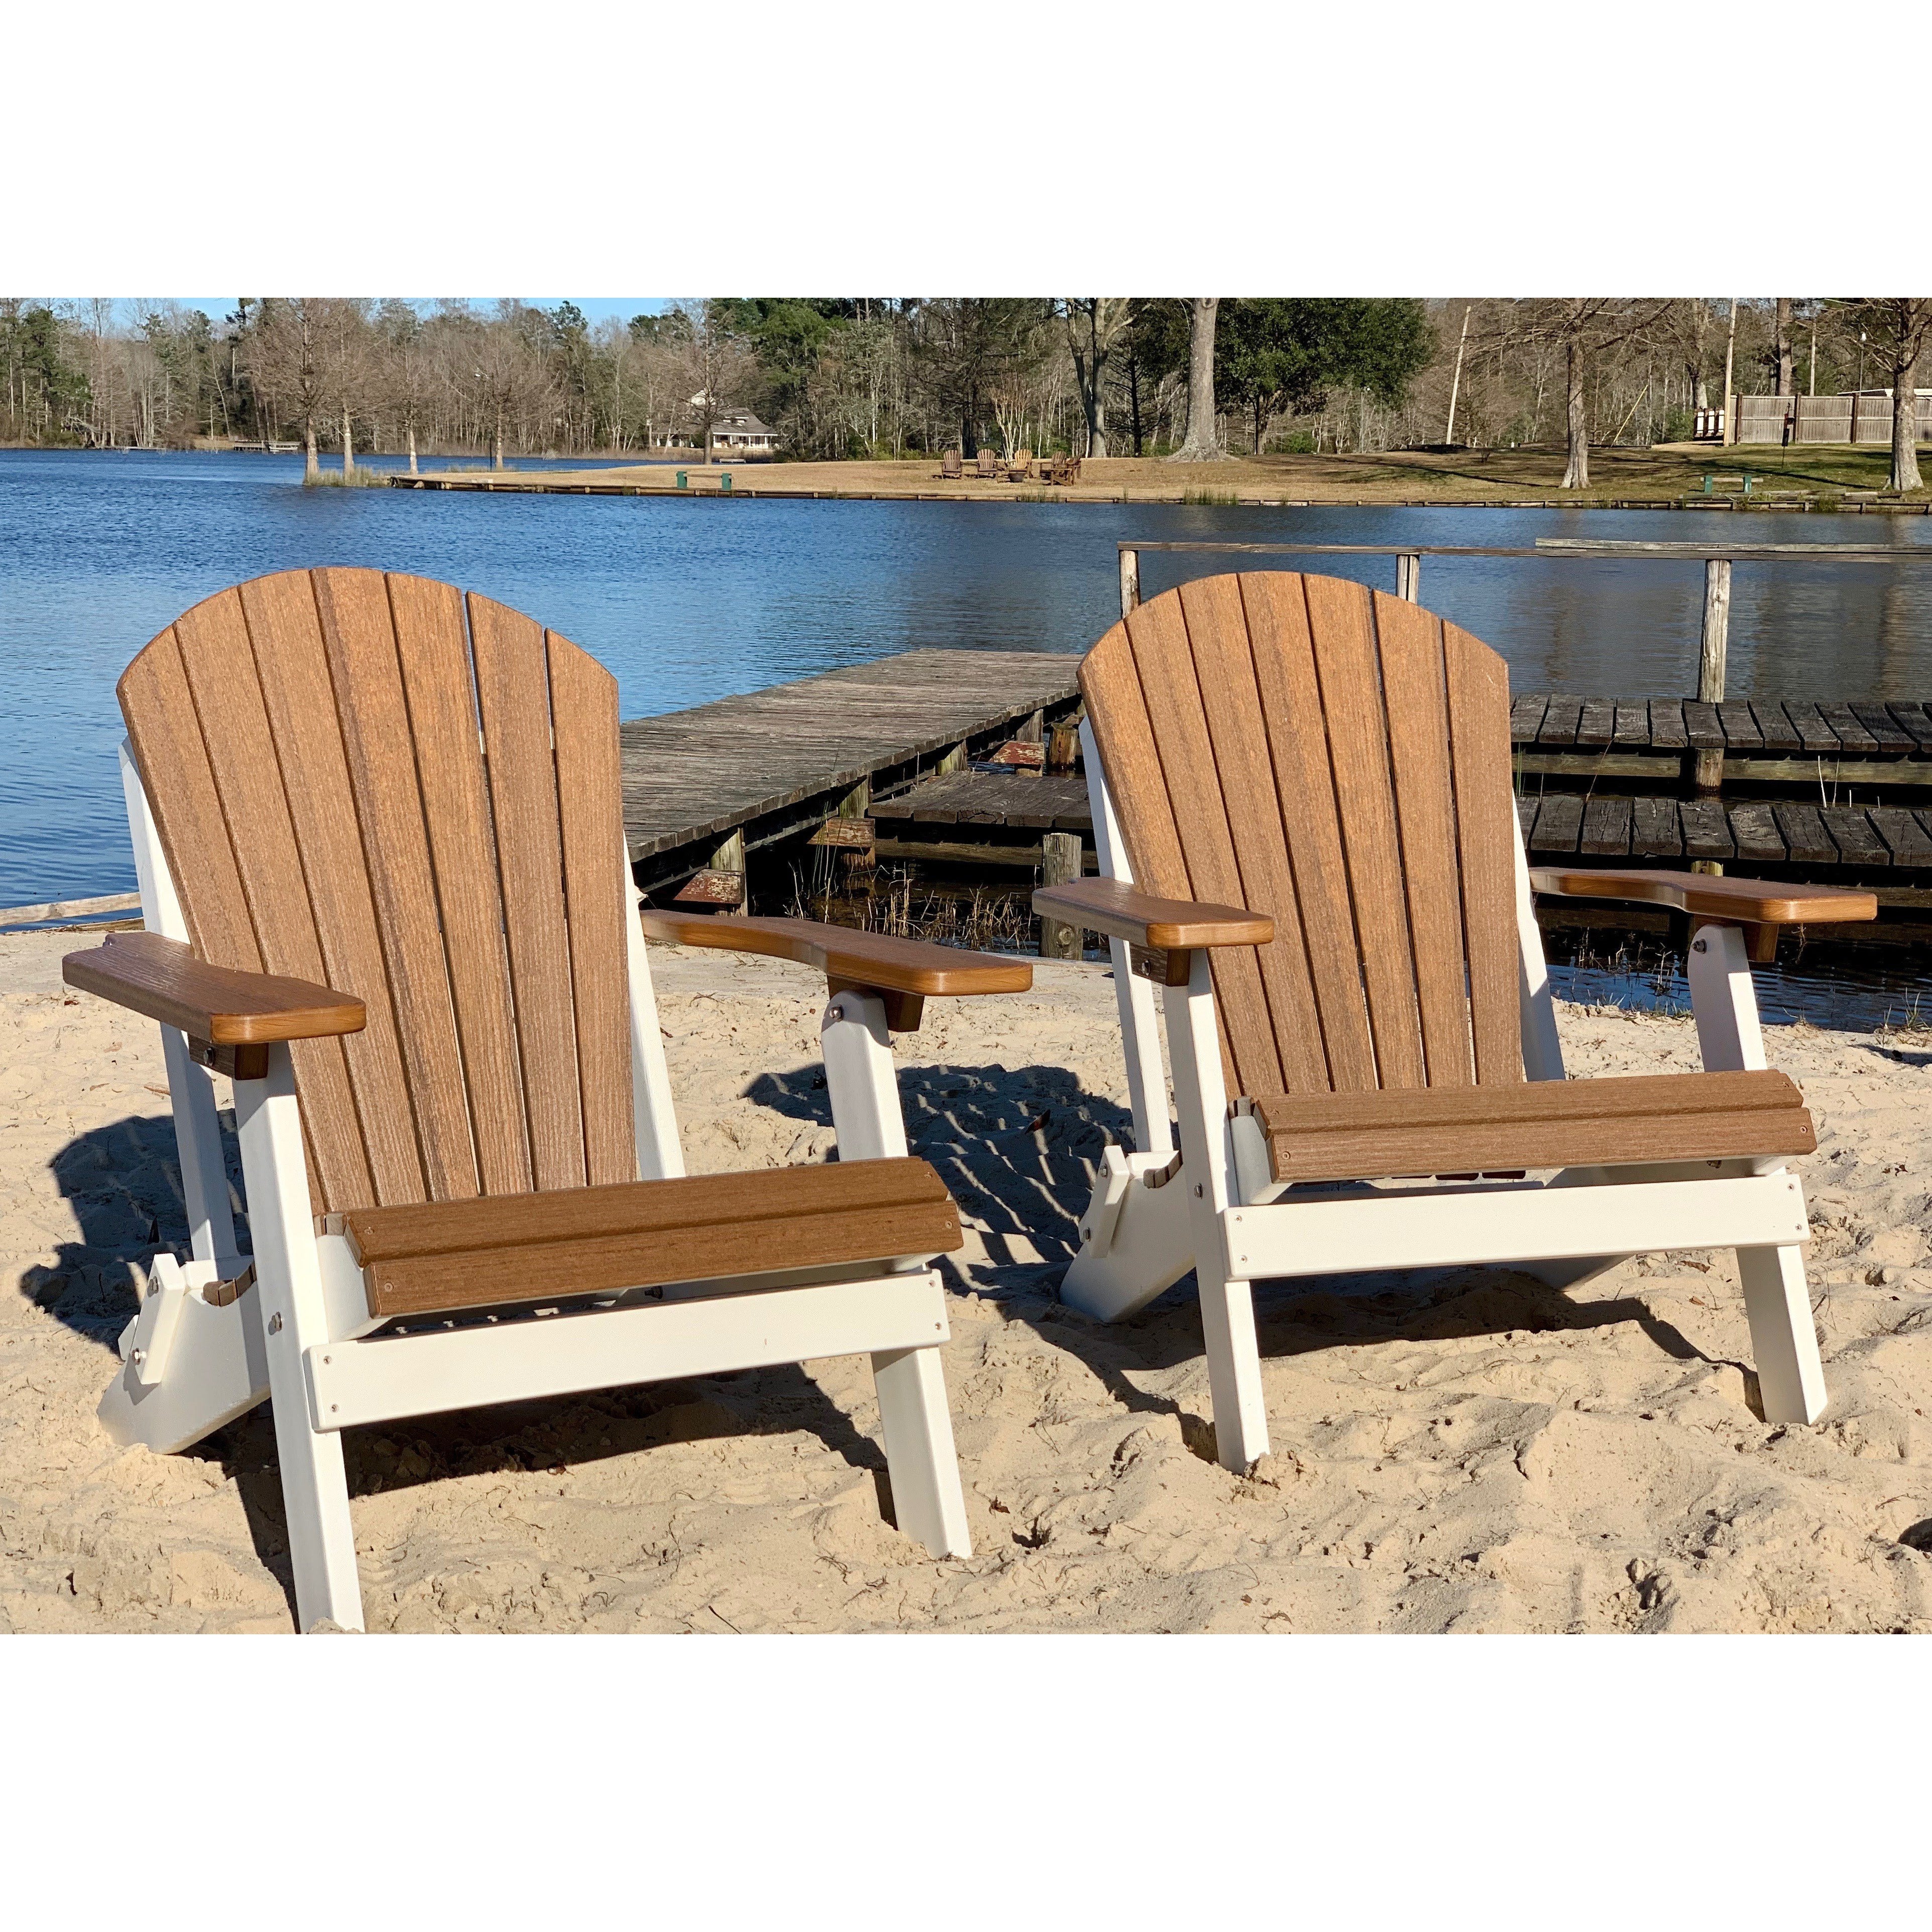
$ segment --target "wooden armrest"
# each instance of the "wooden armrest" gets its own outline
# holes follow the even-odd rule
[[[1846,922],[1871,920],[1876,916],[1877,902],[1873,892],[1662,871],[1531,867],[1528,876],[1534,890],[1558,896],[1660,904],[1687,911],[1694,916],[1730,922],[1771,926],[1802,922]]]
[[[1035,910],[1066,923],[1123,939],[1155,952],[1174,952],[1202,948],[1270,944],[1276,934],[1273,918],[1232,906],[1160,898],[1114,880],[1090,878],[1036,890],[1031,900]]]
[[[894,1030],[914,1030],[919,1022],[918,1003],[928,996],[952,997],[1028,991],[1032,985],[1031,963],[800,920],[686,914],[644,907],[639,914],[645,935],[663,942],[787,958],[823,970],[833,992],[850,988],[900,997],[888,1000],[888,1018]]]
[[[305,981],[219,967],[198,959],[187,944],[152,932],[115,934],[99,949],[70,953],[62,959],[64,982],[181,1030],[194,1040],[217,1046],[256,1046],[298,1039],[336,1036],[361,1031],[366,1024],[366,1010],[362,1000]]]

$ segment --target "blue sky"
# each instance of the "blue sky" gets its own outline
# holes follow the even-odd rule
[[[610,316],[625,320],[638,313],[661,313],[670,306],[673,298],[591,298],[575,296],[567,298],[573,301],[592,323]],[[236,308],[234,296],[196,297],[178,297],[184,304],[203,310],[218,323]],[[550,308],[567,298],[554,296],[522,297],[536,307]],[[495,301],[496,296],[470,298],[482,304]],[[431,298],[412,298],[428,302]]]

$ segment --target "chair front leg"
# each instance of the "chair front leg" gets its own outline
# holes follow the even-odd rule
[[[970,1557],[971,1544],[939,1349],[928,1347],[874,1353],[872,1360],[897,1525],[901,1532],[922,1543],[934,1557]]]
[[[1820,1419],[1828,1404],[1801,1246],[1792,1246],[1736,1250],[1763,1412],[1767,1422],[1808,1424]],[[1686,967],[1705,1070],[1762,1070],[1767,1064],[1752,975],[1742,932],[1734,926],[1705,925],[1695,931]]]
[[[1269,1448],[1251,1288],[1248,1280],[1229,1278],[1222,1223],[1234,1196],[1234,1172],[1209,953],[1194,951],[1188,985],[1165,989],[1166,1016],[1181,1142],[1182,1164],[1173,1185],[1186,1186],[1210,1380],[1218,1460],[1225,1467],[1244,1474]]]
[[[305,1348],[329,1341],[290,1049],[279,1043],[271,1048],[267,1077],[234,1082],[235,1102],[248,1206],[299,1628],[306,1632],[325,1618],[348,1630],[364,1627],[340,1434],[316,1427],[310,1413],[303,1360]]]
[[[848,988],[830,997],[821,1019],[821,1042],[830,1101],[841,1162],[905,1156],[908,1152],[884,1002],[876,995]]]

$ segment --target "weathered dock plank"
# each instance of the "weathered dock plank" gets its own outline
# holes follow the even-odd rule
[[[927,649],[877,660],[676,712],[624,722],[620,727],[626,837],[633,862],[672,853],[892,773],[903,781],[921,759],[1010,734],[1036,712],[1070,705],[1076,697],[1077,655]]]

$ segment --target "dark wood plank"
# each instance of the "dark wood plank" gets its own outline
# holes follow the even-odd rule
[[[1580,832],[1583,802],[1580,796],[1568,794],[1546,794],[1535,824],[1534,850],[1558,854],[1575,854]]]
[[[1535,743],[1550,701],[1547,693],[1520,694],[1512,700],[1510,716],[1510,734],[1513,744]]]
[[[562,881],[561,834],[542,632],[533,621],[473,592],[466,599],[502,896],[504,918],[535,1184],[539,1190],[584,1186],[586,1181],[582,1109]]]
[[[1802,739],[1780,704],[1774,700],[1752,700],[1750,709],[1766,752],[1790,754],[1803,750]]]
[[[337,713],[357,805],[368,872],[430,1201],[472,1198],[478,1191],[476,1151],[499,1124],[478,1113],[475,1142],[464,1090],[468,1040],[460,1048],[452,980],[484,967],[493,940],[498,966],[490,980],[499,1000],[508,1000],[501,967],[500,912],[472,920],[465,915],[464,893],[473,884],[494,893],[494,851],[486,836],[460,841],[463,867],[440,895],[424,807],[468,760],[478,764],[473,700],[458,616],[455,650],[441,676],[412,674],[411,652],[398,651],[398,624],[391,618],[391,596],[397,596],[398,615],[427,598],[457,599],[454,590],[419,580],[388,579],[373,571],[322,569],[312,575]],[[520,1142],[523,1133],[520,1096],[507,1084],[500,1104]]]
[[[1580,695],[1552,694],[1535,741],[1539,746],[1562,748],[1574,746],[1585,701]]]
[[[1864,920],[1876,916],[1876,899],[1871,891],[1660,869],[1595,866],[1576,869],[1539,864],[1529,868],[1532,889],[1539,892],[1670,906],[1700,917],[1715,916],[1768,925]]]
[[[1642,796],[1634,799],[1630,853],[1636,856],[1678,857],[1684,854],[1684,841],[1676,800],[1664,797]]]
[[[1683,838],[1683,856],[1688,860],[1726,860],[1734,855],[1736,847],[1724,806],[1714,798],[1683,801],[1678,808]]]
[[[1820,814],[1844,863],[1865,866],[1888,866],[1890,862],[1889,847],[1870,822],[1865,808],[1828,806],[1819,808]]]
[[[1636,749],[1649,748],[1651,741],[1648,706],[1646,703],[1618,702],[1615,706],[1612,742],[1616,747]]]
[[[1836,754],[1840,748],[1838,736],[1814,703],[1786,698],[1783,703],[1783,710],[1800,739],[1802,751],[1809,754],[1828,755]]]
[[[1874,740],[1879,756],[1884,758],[1902,757],[1916,750],[1916,740],[1894,719],[1888,709],[1880,702],[1854,700],[1849,707]]]
[[[1516,798],[1515,806],[1520,832],[1526,849],[1529,848],[1541,800],[1541,794],[1526,794]]]
[[[233,589],[204,602],[178,621],[176,629],[265,971],[312,983],[325,983],[327,973],[240,594]],[[309,1040],[291,1048],[309,1147],[322,1186],[325,1211],[369,1204],[376,1195],[342,1044],[338,1038]]]
[[[1610,746],[1614,734],[1616,706],[1613,700],[1606,698],[1587,698],[1583,700],[1574,742],[1580,748],[1595,748]]]
[[[1460,1086],[1474,1082],[1468,981],[1463,950],[1463,915],[1441,621],[1414,603],[1377,591],[1371,597],[1378,648],[1427,1084]],[[1504,781],[1500,770],[1474,766],[1470,778],[1498,788]]]
[[[1442,635],[1451,749],[1455,772],[1457,853],[1461,876],[1471,1027],[1477,1080],[1484,1084],[1511,1084],[1523,1079],[1520,1025],[1520,956],[1516,925],[1515,827],[1511,823],[1507,667],[1500,656],[1455,626],[1444,622]]]
[[[1586,855],[1625,856],[1630,854],[1633,802],[1626,796],[1594,796],[1586,800],[1578,850]]]
[[[630,1040],[628,922],[634,901],[625,856],[618,749],[617,681],[602,664],[557,634],[544,633],[548,667],[586,1178],[592,1186],[636,1180],[638,1172]]]
[[[1688,746],[1698,750],[1723,750],[1726,744],[1716,706],[1697,700],[1688,699],[1683,703],[1682,711]]]
[[[1310,630],[1328,730],[1328,747],[1375,1043],[1379,1083],[1384,1088],[1420,1087],[1426,1084],[1409,929],[1369,592],[1365,586],[1311,574],[1304,579]]]
[[[344,1055],[377,1205],[420,1202],[427,1198],[422,1156],[360,829],[360,818],[339,725],[312,580],[306,571],[262,577],[240,587],[242,598],[328,983],[358,990],[368,1009],[368,1025],[344,1045]]]
[[[793,1167],[760,1174],[752,1188],[742,1174],[717,1174],[489,1198],[458,1211],[443,1205],[365,1211],[344,1216],[344,1233],[364,1268],[370,1313],[388,1318],[742,1273],[784,1266],[815,1266],[950,1251],[960,1243],[956,1213],[940,1178],[922,1160],[888,1159]]]
[[[212,1045],[254,1045],[352,1034],[362,1029],[366,1015],[362,1001],[333,989],[286,977],[238,971],[199,960],[188,944],[150,932],[110,934],[101,948],[67,955],[62,961],[64,981]]]
[[[1839,857],[1838,848],[1822,821],[1817,807],[1797,802],[1774,800],[1770,808],[1790,860],[1799,862],[1835,862]],[[1740,856],[1744,856],[1740,840]],[[1733,811],[1734,824],[1738,814]]]
[[[1894,866],[1924,867],[1932,865],[1932,838],[1916,814],[1900,807],[1873,807],[1868,814],[1873,826],[1887,845]]]
[[[1682,700],[1652,700],[1648,706],[1652,746],[1660,750],[1682,750],[1688,746],[1688,741],[1684,724]]]
[[[1473,1166],[1492,1170],[1809,1152],[1816,1144],[1813,1126],[1796,1087],[1783,1074],[1758,1072],[1636,1076],[1612,1080],[1528,1082],[1514,1088],[1441,1094],[1318,1096],[1307,1102],[1264,1100],[1257,1106],[1276,1179],[1302,1180],[1367,1178]]]
[[[1716,707],[1728,750],[1740,752],[1756,752],[1763,748],[1763,739],[1748,702],[1724,702]]]
[[[1218,904],[1243,904],[1244,890],[1192,652],[1182,598],[1170,593],[1141,606],[1126,620],[1130,643],[1160,761],[1187,875],[1186,896]],[[1216,952],[1212,963],[1217,1003],[1241,1093],[1286,1090],[1273,1022],[1256,953],[1238,949]]]
[[[1889,702],[1886,707],[1890,716],[1912,740],[1918,755],[1924,756],[1932,752],[1932,718],[1928,718],[1922,704],[1900,701]]]
[[[1300,578],[1284,573],[1259,573],[1244,580],[1244,597],[1280,806],[1294,868],[1331,1084],[1338,1090],[1369,1090],[1377,1084],[1376,1062],[1359,962],[1354,916],[1306,598]]]
[[[1275,940],[1255,955],[1286,1091],[1326,1092],[1330,1083],[1288,844],[1268,741],[1240,579],[1224,575],[1191,582],[1180,589],[1181,605],[1240,884],[1240,904],[1270,914],[1276,925]]]
[[[1874,755],[1878,749],[1876,742],[1846,704],[1820,700],[1816,706],[1821,716],[1835,734],[1845,754],[1862,757]]]
[[[1727,814],[1730,837],[1740,862],[1783,862],[1787,856],[1786,844],[1769,806],[1761,803],[1743,803],[1730,807]],[[1700,851],[1692,851],[1687,838],[1687,852],[1693,857],[1706,856]],[[1690,808],[1687,804],[1684,811],[1688,826]]]

